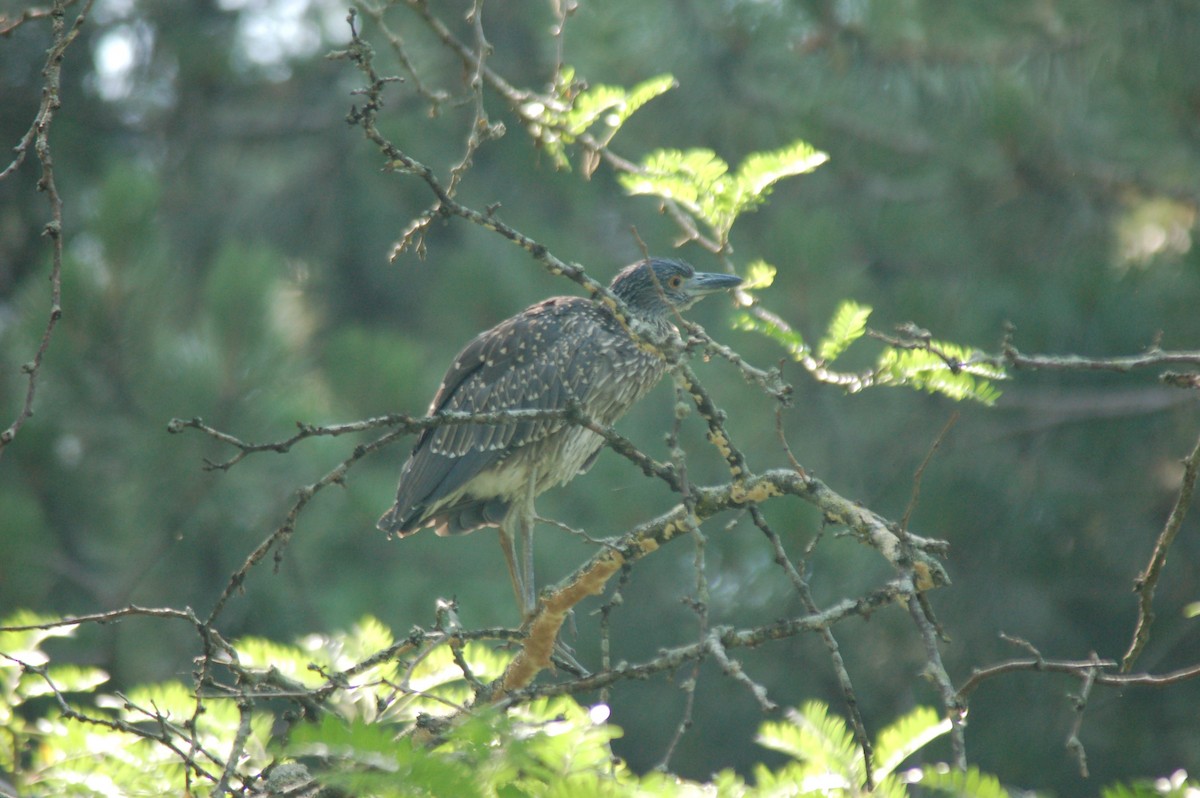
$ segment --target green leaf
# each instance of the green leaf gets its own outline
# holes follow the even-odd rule
[[[396,727],[357,720],[348,722],[328,713],[319,723],[299,725],[293,729],[285,755],[318,757],[327,765],[328,771],[313,774],[321,784],[342,788],[354,794],[395,795],[452,795],[467,798],[484,795],[470,764],[428,749],[409,738],[398,739]],[[403,784],[403,792],[396,788]]]
[[[618,175],[618,179],[627,192],[636,195],[652,195],[677,202],[707,225],[718,242],[724,243],[733,224],[738,216],[764,202],[774,183],[783,178],[811,171],[829,157],[801,140],[780,149],[749,154],[735,174],[730,174],[730,166],[712,151],[704,149],[655,151],[644,157],[639,173]]]
[[[915,709],[880,732],[875,745],[875,774],[877,782],[891,774],[909,757],[921,749],[931,741],[949,732],[951,727],[950,721],[939,716],[937,711],[929,707],[922,706]]]
[[[639,173],[625,173],[618,176],[619,181],[629,193],[636,195],[652,195],[676,201],[712,224],[718,213],[728,211],[727,182],[720,182],[728,175],[729,165],[709,149],[684,150],[655,150],[644,158]]]
[[[314,656],[321,648],[312,635],[308,642],[307,650],[263,638],[254,637],[240,638],[235,644],[240,663],[245,667],[260,670],[274,669],[283,675],[310,688],[316,687],[324,683],[324,678],[308,666],[316,661],[323,664],[326,658]]]
[[[89,692],[99,685],[108,681],[109,675],[101,669],[92,667],[68,665],[57,665],[49,668],[46,673],[47,679],[35,674],[26,674],[19,689],[22,696],[28,698],[53,694],[51,684],[61,693],[74,693]]]
[[[678,83],[670,73],[664,74],[651,78],[638,84],[626,95],[624,108],[620,109],[622,123],[646,103],[655,98],[678,86]]]
[[[782,346],[794,359],[798,360],[804,356],[807,352],[802,336],[794,330],[765,318],[743,311],[734,315],[731,324],[734,329],[756,332],[774,340]]]
[[[986,364],[970,362],[975,351],[959,345],[942,341],[930,341],[929,345],[942,355],[922,349],[918,350],[889,349],[882,354],[876,366],[877,383],[881,385],[905,385],[932,393],[938,393],[956,400],[969,399],[991,406],[1001,394],[990,381],[1006,377],[1002,370]],[[957,364],[957,370],[952,369],[946,358]]]
[[[1129,785],[1117,784],[1104,788],[1101,792],[1101,798],[1161,798],[1161,794],[1151,786],[1143,784],[1137,784]]]
[[[960,798],[1010,798],[1008,793],[1001,785],[998,779],[991,775],[982,773],[976,768],[972,767],[964,772],[943,764],[926,766],[920,772],[918,783],[923,789],[936,794],[943,794]]]
[[[730,769],[724,769],[713,776],[711,785],[715,790],[715,796],[740,796],[746,792],[746,785],[744,780],[734,771]],[[665,774],[651,772],[646,775],[639,786],[643,786],[655,780],[674,778]]]
[[[36,785],[29,795],[69,795],[73,798],[139,795],[176,795],[183,780],[183,765],[173,751],[155,741],[138,740],[123,732],[57,718],[46,718],[40,723],[41,743],[37,755],[24,775],[27,784]]]
[[[318,722],[299,724],[290,732],[287,750],[290,754],[348,759],[364,762],[378,760],[377,755],[392,761],[400,745],[396,739],[396,729],[385,725],[368,723],[358,720],[348,722],[328,712]]]
[[[776,268],[759,258],[749,264],[746,277],[740,288],[747,291],[769,288],[773,283],[777,273]]]
[[[1002,395],[992,382],[1007,378],[1004,370],[976,358],[976,350],[948,342],[931,340],[926,342],[930,349],[905,349],[894,347],[884,350],[870,375],[843,374],[841,384],[854,391],[873,386],[904,386],[944,395],[956,400],[970,399],[990,406]],[[847,299],[838,308],[818,346],[818,356],[827,366],[863,335],[872,308]],[[756,332],[777,341],[798,362],[810,353],[800,334],[767,313],[742,311],[735,316],[731,325],[736,329]],[[836,382],[839,376],[827,370],[820,370],[828,382]]]
[[[808,701],[797,711],[790,711],[785,722],[770,721],[762,725],[756,739],[760,745],[789,755],[813,768],[845,777],[849,783],[855,783],[861,766],[858,750],[845,722],[838,716],[830,714],[826,705],[816,701]]]
[[[831,363],[855,341],[864,334],[867,320],[872,312],[872,308],[850,300],[844,300],[838,308],[827,330],[818,347],[818,357],[826,363]]]
[[[1101,791],[1101,798],[1191,798],[1200,792],[1200,782],[1187,778],[1186,771],[1178,770],[1170,776],[1153,780],[1139,780],[1131,783],[1110,785]]]
[[[593,134],[604,145],[609,143],[623,124],[639,109],[648,102],[678,85],[672,75],[664,74],[648,79],[628,90],[622,87],[601,84],[576,93],[575,70],[570,67],[563,67],[553,97],[535,99],[525,103],[521,109],[531,133],[561,168],[570,168],[564,148],[598,125],[603,126]]]
[[[576,135],[582,134],[598,120],[602,120],[610,132],[605,135],[605,142],[634,113],[649,101],[676,87],[677,83],[670,74],[663,74],[639,83],[630,91],[618,86],[600,85],[587,89],[576,97],[571,109],[565,116],[565,124],[569,132]]]
[[[42,642],[53,637],[68,637],[73,635],[76,627],[68,625],[60,625],[44,629],[32,629],[0,632],[0,650],[8,654],[11,659],[0,660],[0,668],[19,668],[13,659],[29,665],[41,665],[47,662],[48,658],[40,648]],[[31,626],[51,623],[58,620],[52,616],[38,614],[28,610],[20,610],[0,620],[0,626],[10,627]]]
[[[798,140],[778,150],[753,153],[746,157],[739,168],[736,177],[743,190],[758,203],[765,199],[774,183],[784,178],[810,172],[828,160],[828,154],[817,150],[803,140]]]

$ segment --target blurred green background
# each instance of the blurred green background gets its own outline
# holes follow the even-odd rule
[[[362,79],[347,63],[323,58],[348,40],[344,5],[326,0],[231,0],[199,3],[99,0],[64,66],[63,105],[51,134],[67,232],[62,319],[40,379],[36,414],[0,461],[0,608],[85,614],[130,604],[191,606],[204,615],[246,555],[281,522],[295,492],[347,457],[356,440],[308,440],[286,455],[258,454],[223,474],[200,466],[233,453],[199,434],[167,435],[168,419],[195,417],[249,441],[285,439],[298,421],[328,424],[392,412],[422,413],[451,357],[467,339],[539,298],[573,290],[502,239],[456,219],[432,225],[424,261],[409,253],[389,264],[391,246],[432,197],[416,178],[380,173],[381,157],[344,118]],[[943,338],[997,351],[1007,321],[1021,350],[1098,356],[1137,353],[1160,338],[1164,349],[1200,349],[1200,257],[1194,244],[1200,171],[1200,3],[1126,0],[845,1],[582,2],[565,27],[564,60],[591,82],[629,85],[668,71],[680,85],[632,117],[614,146],[632,159],[658,147],[710,147],[729,162],[803,138],[832,156],[816,173],[779,183],[767,207],[741,218],[732,236],[738,263],[764,258],[780,270],[763,301],[813,341],[843,298],[873,305],[876,329],[911,320]],[[925,474],[913,531],[951,541],[951,588],[930,596],[952,640],[943,651],[952,677],[1023,652],[998,639],[1006,631],[1060,658],[1121,657],[1136,618],[1132,587],[1171,506],[1200,418],[1193,395],[1160,387],[1155,375],[1015,373],[992,410],[894,389],[848,396],[787,365],[797,398],[784,420],[796,457],[833,488],[896,520],[905,513],[915,470],[952,411],[963,413]],[[432,621],[435,598],[456,596],[467,627],[516,621],[495,534],[386,541],[373,524],[390,502],[405,445],[359,463],[342,489],[323,492],[304,514],[276,574],[260,566],[222,616],[221,632],[282,638],[345,627],[370,612],[399,632]],[[1200,685],[1094,692],[1081,730],[1093,776],[1085,782],[1065,748],[1075,681],[1027,673],[990,681],[974,695],[966,742],[973,763],[1015,785],[1085,796],[1111,780],[1200,769]],[[640,255],[632,225],[657,255],[675,252],[707,270],[716,264],[695,246],[673,251],[678,232],[651,199],[625,197],[610,172],[556,171],[494,95],[487,109],[510,133],[478,151],[458,197],[477,208],[499,202],[501,218],[603,279]],[[48,248],[38,234],[49,216],[32,158],[0,188],[0,408],[14,416],[26,387],[18,367],[33,355],[48,310]],[[924,650],[899,608],[836,628],[867,722],[876,728],[937,694],[920,676]],[[614,621],[614,655],[632,662],[694,638],[692,550],[685,542],[636,567]],[[749,625],[803,612],[764,539],[745,520],[726,532],[719,519],[707,527],[713,623]],[[696,778],[763,759],[753,740],[760,712],[746,690],[707,667],[699,683],[695,722],[671,765]],[[587,476],[540,499],[539,512],[605,536],[671,507],[674,498],[608,453]],[[193,631],[142,620],[83,631],[68,655],[104,666],[124,685],[189,674]],[[1190,520],[1172,552],[1155,600],[1160,616],[1139,667],[1159,673],[1197,661],[1200,633],[1180,608],[1200,598],[1200,536]],[[495,0],[483,12],[494,68],[518,85],[543,89],[557,59],[551,4]],[[447,103],[435,119],[408,84],[390,86],[380,125],[407,152],[443,173],[460,157],[472,105]],[[661,758],[686,700],[676,682],[622,684],[612,695],[619,753],[641,769]],[[738,655],[778,703],[840,699],[824,648],[806,637]],[[39,103],[47,28],[28,23],[0,42],[0,142],[16,143]],[[722,363],[697,365],[754,469],[787,465],[775,441],[773,405]],[[890,576],[877,554],[828,530],[810,560],[812,586],[822,603],[862,593]],[[388,14],[428,84],[463,97],[462,71],[406,8]],[[651,455],[664,459],[674,400],[663,385],[618,425]],[[770,341],[727,328],[732,307],[718,298],[689,315],[764,368],[783,355]],[[590,553],[580,541],[545,527],[539,532],[539,579],[556,580]],[[797,557],[822,527],[811,507],[782,499],[766,511]],[[684,425],[692,480],[718,481],[724,470],[693,417]],[[576,616],[579,658],[597,665],[595,603]],[[386,73],[398,72],[372,22],[359,20]],[[466,4],[434,9],[459,26]]]

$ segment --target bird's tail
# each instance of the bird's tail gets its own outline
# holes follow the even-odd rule
[[[377,528],[386,533],[389,537],[403,537],[411,533],[416,530],[410,529],[406,529],[407,523],[407,518],[401,514],[401,509],[398,504],[392,506],[377,522]]]

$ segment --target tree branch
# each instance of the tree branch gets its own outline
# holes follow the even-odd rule
[[[26,389],[23,403],[15,419],[0,434],[0,457],[32,415],[37,388],[38,376],[57,325],[62,315],[61,296],[63,258],[63,204],[56,185],[50,141],[50,129],[55,114],[61,107],[60,90],[62,65],[67,49],[77,37],[91,9],[93,0],[87,0],[69,29],[65,24],[66,8],[72,3],[68,0],[55,0],[48,14],[51,20],[53,39],[42,74],[44,79],[41,105],[32,124],[15,149],[15,159],[0,174],[0,181],[6,178],[20,167],[32,143],[41,167],[41,176],[37,185],[38,190],[46,193],[51,211],[51,220],[44,226],[43,233],[51,242],[52,262],[49,280],[51,285],[50,308],[41,339],[32,359],[20,368],[26,376]],[[23,19],[0,32],[7,36]],[[30,19],[37,18],[41,12],[33,11]]]
[[[1129,672],[1149,640],[1151,626],[1154,620],[1153,601],[1155,590],[1169,550],[1180,530],[1187,513],[1200,469],[1200,439],[1198,439],[1191,452],[1183,461],[1184,469],[1182,481],[1174,504],[1162,531],[1157,539],[1148,565],[1135,581],[1134,589],[1138,596],[1138,618],[1130,646],[1122,660],[1122,671]]]

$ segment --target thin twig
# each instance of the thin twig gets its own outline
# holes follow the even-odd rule
[[[913,476],[913,484],[910,499],[900,523],[899,528],[902,532],[907,532],[911,516],[918,504],[921,484],[924,473],[935,454],[948,434],[959,418],[959,412],[955,410],[934,440],[921,463]]]
[[[706,559],[706,537],[700,529],[695,514],[695,497],[691,490],[688,478],[686,454],[678,442],[683,419],[689,414],[689,408],[684,399],[682,386],[677,383],[675,409],[671,430],[667,437],[667,445],[671,455],[671,462],[678,474],[685,512],[685,524],[691,534],[694,545],[693,566],[695,577],[695,598],[687,602],[697,617],[698,629],[698,640],[705,641],[709,633],[708,609],[709,599]],[[671,759],[683,737],[693,724],[696,691],[702,660],[698,659],[693,663],[690,675],[680,684],[685,693],[685,705],[679,721],[662,755],[654,769],[661,772],[668,772]]]
[[[440,412],[430,416],[414,417],[403,414],[392,414],[337,425],[319,426],[297,421],[298,432],[285,440],[259,444],[246,442],[232,435],[208,426],[198,417],[187,420],[175,418],[167,424],[167,431],[175,435],[187,429],[196,429],[223,443],[238,449],[239,453],[228,460],[220,462],[205,460],[205,470],[228,470],[249,455],[262,452],[286,453],[298,442],[314,437],[330,437],[396,426],[401,434],[409,434],[437,427],[471,424],[496,425],[519,421],[566,419],[572,415],[571,408],[561,409],[520,409],[496,411],[486,413]],[[578,412],[575,417],[585,418]]]
[[[927,664],[926,673],[937,688],[942,700],[944,710],[951,724],[950,736],[953,764],[956,769],[963,771],[967,770],[967,762],[964,727],[965,706],[959,699],[943,663],[938,645],[939,637],[936,627],[925,615],[921,605],[914,592],[907,600],[910,615],[920,632],[925,645]]]
[[[1162,350],[1156,345],[1150,347],[1140,355],[1094,358],[1075,355],[1052,355],[1036,354],[1028,355],[1021,352],[1006,337],[1001,355],[989,358],[987,362],[999,366],[1008,365],[1014,368],[1049,371],[1113,371],[1123,373],[1142,368],[1184,364],[1191,365],[1200,365],[1200,351],[1178,351]]]
[[[874,785],[873,745],[862,718],[855,689],[841,653],[838,641],[829,627],[822,627],[818,631],[829,654],[835,675],[839,683],[855,737],[863,756],[866,791],[873,791]],[[807,582],[788,556],[779,535],[770,527],[758,505],[750,505],[751,519],[772,545],[776,563],[781,566],[801,600],[802,604],[810,614],[818,613],[817,605]]]
[[[126,702],[128,708],[143,712],[148,718],[156,723],[157,728],[153,729],[114,718],[92,716],[73,707],[49,675],[46,667],[24,662],[7,654],[0,653],[1,657],[20,665],[25,672],[39,677],[47,686],[56,703],[60,713],[65,719],[106,728],[160,744],[175,754],[187,770],[215,784],[219,777],[179,746],[177,740],[186,739],[186,735],[160,713],[145,710]],[[225,765],[219,759],[205,752],[206,756],[220,767]]]
[[[681,325],[692,338],[702,342],[705,355],[714,355],[726,360],[738,368],[747,382],[756,385],[768,395],[775,399],[782,405],[790,405],[795,387],[783,380],[779,369],[762,370],[746,362],[742,356],[731,348],[712,339],[699,324],[688,320],[681,320]]]
[[[897,579],[874,591],[856,599],[845,599],[817,613],[777,621],[758,627],[722,630],[719,643],[726,649],[757,647],[772,641],[791,638],[803,633],[815,631],[855,617],[866,617],[912,594],[912,580]],[[557,683],[526,686],[505,696],[499,706],[509,706],[539,697],[584,693],[601,689],[623,681],[646,679],[656,674],[674,672],[685,665],[710,655],[706,641],[699,641],[662,651],[652,659],[639,664],[620,663],[610,668],[584,677]]]
[[[31,7],[25,9],[14,17],[10,17],[6,14],[0,16],[0,36],[8,37],[24,23],[49,17],[53,10],[49,8],[37,8]]]
[[[1086,671],[1101,668],[1116,668],[1118,663],[1113,660],[1091,658],[1085,661],[1055,660],[1045,658],[1039,650],[1026,640],[1001,633],[1000,638],[1032,654],[1032,659],[1009,660],[989,666],[975,669],[970,677],[956,692],[962,702],[985,680],[1007,673],[1027,670],[1065,673],[1079,677]],[[1144,673],[1137,674],[1097,672],[1094,678],[1098,684],[1117,687],[1140,686],[1162,687],[1200,677],[1200,665],[1194,665],[1165,674],[1156,675]]]
[[[366,455],[386,446],[406,434],[406,430],[395,430],[369,443],[355,447],[354,452],[316,482],[297,491],[297,498],[280,526],[257,546],[233,575],[217,600],[205,622],[206,625],[212,625],[223,610],[228,601],[241,587],[252,568],[266,556],[272,549],[276,550],[277,565],[281,555],[281,550],[294,531],[299,515],[317,493],[330,485],[342,483],[346,473],[356,462]]]
[[[601,671],[609,671],[612,667],[611,634],[612,615],[615,609],[623,604],[624,598],[624,589],[628,583],[632,568],[626,564],[620,570],[616,586],[608,600],[595,612],[600,615],[599,635],[600,637]],[[599,697],[601,703],[608,704],[610,699],[609,685],[605,685],[600,688]]]
[[[1138,596],[1138,618],[1130,646],[1122,661],[1122,671],[1129,671],[1149,640],[1151,626],[1154,619],[1153,600],[1156,587],[1170,548],[1182,526],[1187,513],[1200,469],[1200,439],[1198,439],[1191,452],[1183,461],[1184,471],[1179,491],[1172,509],[1155,545],[1148,565],[1135,582],[1135,591]]]
[[[734,444],[724,425],[726,414],[715,405],[710,396],[688,364],[681,362],[674,367],[674,375],[677,385],[681,386],[691,398],[701,417],[708,426],[708,439],[726,461],[735,486],[741,483],[752,474],[747,463],[745,456]]]
[[[770,713],[778,709],[778,705],[769,698],[765,687],[753,681],[745,672],[740,663],[735,660],[730,656],[721,642],[721,636],[728,629],[719,627],[713,629],[706,638],[705,644],[725,674],[749,690],[764,713]]]
[[[42,230],[51,243],[50,308],[40,341],[31,360],[21,366],[21,370],[27,379],[23,403],[17,415],[7,428],[0,432],[0,457],[33,413],[39,373],[62,312],[61,295],[63,259],[63,203],[56,184],[50,141],[51,126],[55,113],[61,106],[60,92],[61,70],[67,49],[77,37],[91,9],[93,0],[87,0],[69,29],[65,23],[66,9],[71,2],[55,0],[49,12],[51,18],[53,39],[42,74],[44,79],[41,105],[32,124],[17,146],[14,160],[0,175],[0,181],[13,174],[24,160],[32,143],[41,167],[41,176],[37,184],[38,190],[45,192],[51,209],[51,219]]]
[[[1066,748],[1076,756],[1080,770],[1080,775],[1084,778],[1088,778],[1089,774],[1085,749],[1079,737],[1086,707],[1100,667],[1100,662],[1096,653],[1092,652],[1090,656],[1093,665],[1086,670],[1084,678],[1079,694],[1072,697],[1074,707],[1075,717],[1066,741]]]
[[[694,660],[689,676],[679,685],[685,694],[685,704],[682,714],[662,755],[652,769],[661,772],[669,772],[669,763],[678,745],[688,730],[692,727],[693,723],[696,689],[700,668],[703,659],[702,655]]]
[[[32,624],[0,626],[0,632],[18,632],[34,630],[49,630],[67,627],[74,627],[89,623],[104,624],[115,622],[128,617],[155,617],[185,620],[198,627],[202,624],[199,619],[189,607],[182,610],[171,608],[153,608],[130,605],[125,607],[109,611],[84,615],[70,616]]]
[[[486,141],[500,138],[506,132],[503,123],[491,123],[485,110],[483,89],[484,83],[482,75],[487,57],[491,55],[493,48],[486,38],[483,27],[482,12],[484,0],[475,0],[466,17],[471,26],[475,41],[476,58],[469,81],[469,85],[474,102],[474,117],[471,124],[464,153],[458,162],[450,168],[450,180],[447,186],[447,193],[454,195],[461,180],[473,164],[473,159],[476,152]]]
[[[232,744],[219,780],[213,790],[213,794],[218,796],[234,792],[229,786],[230,779],[234,777],[238,763],[242,755],[251,730],[253,700],[243,697],[237,701],[239,713],[239,723]]]
[[[389,43],[394,54],[408,76],[407,83],[423,98],[429,102],[430,108],[429,113],[432,118],[439,114],[441,105],[451,98],[446,91],[430,89],[422,80],[418,71],[411,60],[402,37],[387,25],[383,17],[386,5],[376,5],[360,0],[357,4],[364,14],[373,20]]]
[[[555,43],[555,64],[551,84],[556,85],[561,83],[563,71],[565,64],[565,31],[567,19],[578,10],[578,0],[553,0],[552,4],[556,21],[551,30]]]

